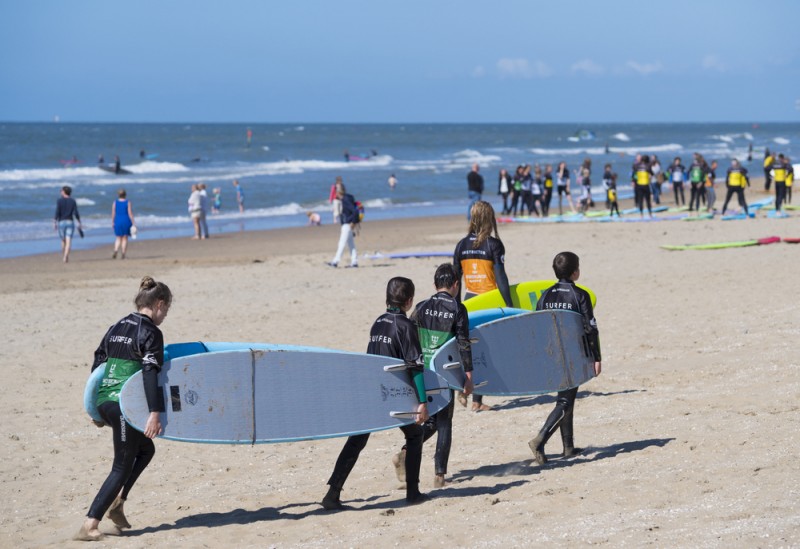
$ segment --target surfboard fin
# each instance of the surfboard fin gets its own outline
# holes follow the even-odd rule
[[[384,371],[389,372],[403,371],[407,369],[409,367],[405,364],[404,363],[400,364],[392,364],[384,366],[383,369]]]
[[[414,419],[418,416],[418,412],[414,411],[408,412],[392,411],[389,413],[390,417],[404,419]]]

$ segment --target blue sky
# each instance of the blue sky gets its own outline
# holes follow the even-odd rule
[[[662,1],[516,1],[434,0],[374,1],[166,0],[114,1],[8,0],[0,3],[0,121],[86,121],[109,122],[525,122],[798,121],[800,117],[800,0]]]

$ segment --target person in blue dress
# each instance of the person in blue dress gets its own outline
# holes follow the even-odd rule
[[[121,258],[125,260],[127,249],[128,239],[131,234],[131,229],[134,225],[134,218],[130,201],[126,197],[126,192],[123,188],[118,191],[118,198],[112,205],[112,225],[115,237],[114,251],[111,258],[116,259],[121,251]]]

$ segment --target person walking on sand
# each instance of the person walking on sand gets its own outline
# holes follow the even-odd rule
[[[430,500],[429,495],[419,492],[419,477],[422,455],[423,429],[421,425],[428,419],[427,396],[425,391],[423,355],[415,325],[406,315],[413,305],[415,289],[412,280],[402,277],[395,277],[389,280],[386,290],[386,312],[377,318],[371,328],[367,354],[378,355],[400,359],[405,362],[418,399],[416,423],[399,427],[404,435],[407,450],[404,457],[406,492],[406,503],[411,506]],[[345,483],[370,437],[370,433],[349,436],[338,457],[333,471],[328,481],[329,489],[321,502],[325,510],[342,510],[346,508],[341,501],[341,493]]]
[[[112,210],[111,214],[112,224],[115,236],[114,250],[111,258],[115,260],[121,251],[121,259],[125,259],[128,245],[128,240],[131,234],[131,229],[135,225],[131,202],[127,199],[125,189],[123,188],[118,190],[118,198],[112,204]]]
[[[58,232],[61,242],[62,258],[64,263],[68,263],[75,227],[75,220],[77,220],[79,233],[80,231],[82,236],[82,225],[76,202],[71,196],[72,190],[70,186],[63,186],[60,193],[60,197],[57,202],[54,219],[54,229]]]
[[[134,300],[136,310],[109,328],[95,352],[92,371],[100,367],[105,368],[97,397],[97,409],[105,425],[111,426],[114,454],[111,471],[92,502],[84,522],[74,539],[80,541],[98,541],[104,538],[98,527],[105,513],[119,530],[132,528],[124,513],[124,505],[132,488],[155,454],[155,447],[152,439],[163,432],[159,414],[160,404],[158,374],[164,364],[164,341],[159,327],[168,314],[173,296],[167,285],[146,275],[141,281],[139,290]],[[150,412],[143,432],[138,431],[126,421],[120,409],[119,394],[125,382],[141,370],[142,388]]]
[[[579,257],[571,252],[561,252],[553,259],[553,268],[558,281],[555,285],[544,291],[537,303],[536,310],[569,310],[583,315],[587,343],[594,359],[595,377],[601,374],[601,355],[598,329],[589,294],[581,288],[577,287],[575,283],[580,277]],[[570,457],[581,453],[583,449],[574,447],[573,418],[574,405],[578,390],[578,387],[558,392],[556,404],[536,437],[528,442],[537,464],[544,465],[547,461],[545,454],[545,444],[558,428],[561,432],[563,448],[562,457]]]
[[[461,364],[465,377],[464,395],[468,396],[473,391],[471,344],[469,334],[469,319],[465,306],[456,299],[460,289],[460,282],[452,263],[444,263],[437,268],[434,275],[434,286],[437,292],[428,299],[418,303],[411,316],[417,327],[426,369],[431,367],[431,361],[437,350],[454,337],[457,339]],[[435,488],[444,488],[452,442],[452,422],[455,406],[454,393],[450,390],[450,402],[447,407],[429,418],[423,425],[423,442],[438,433],[434,459],[435,474],[434,483]],[[405,470],[404,465],[407,448],[404,446],[399,454],[395,455],[392,460],[399,480],[405,482]]]
[[[499,238],[494,210],[488,202],[478,200],[472,208],[468,235],[459,241],[454,251],[453,263],[459,282],[463,279],[464,295],[465,300],[469,298],[498,288],[506,306],[513,307],[508,279],[504,268],[505,248]],[[484,404],[482,395],[473,395],[472,411],[479,412],[489,410],[490,406]],[[466,395],[458,394],[458,401],[463,406],[467,405]]]
[[[333,259],[327,263],[330,266],[336,268],[341,260],[346,245],[350,250],[351,258],[349,267],[354,268],[358,267],[357,256],[357,251],[354,239],[354,235],[359,223],[359,216],[354,197],[346,192],[343,182],[340,187],[337,187],[336,196],[341,204],[341,213],[339,217],[341,225],[340,237],[336,253]]]
[[[469,222],[471,213],[472,207],[477,201],[481,200],[484,189],[484,180],[482,176],[479,172],[479,166],[476,162],[472,167],[472,170],[467,174],[468,192],[469,204],[467,214],[467,219]]]

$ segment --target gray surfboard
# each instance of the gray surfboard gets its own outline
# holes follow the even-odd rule
[[[471,330],[473,366],[473,380],[476,394],[502,396],[542,394],[576,387],[594,378],[594,361],[585,338],[582,318],[580,314],[568,311],[537,311],[503,318],[478,326]],[[432,368],[443,377],[452,388],[462,390],[465,379],[455,338],[438,350],[431,360]]]
[[[159,391],[164,400],[163,411],[160,416],[165,438],[179,441],[217,443],[273,443],[345,436],[388,429],[414,422],[418,400],[410,376],[402,361],[381,356],[320,350],[308,351],[293,348],[286,350],[233,350],[181,356],[166,362],[159,375]],[[149,414],[140,371],[126,382],[120,394],[120,405],[126,420],[137,429],[143,431]],[[447,406],[450,396],[447,383],[433,371],[425,370],[425,382],[428,393],[428,410],[431,415]]]

